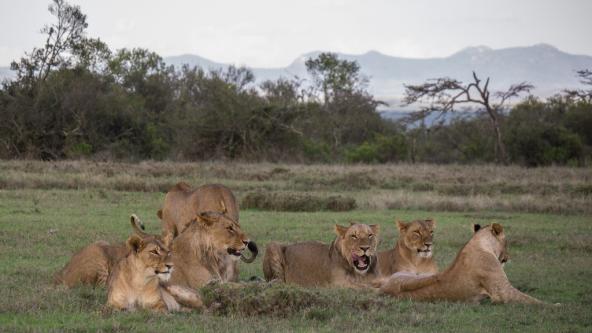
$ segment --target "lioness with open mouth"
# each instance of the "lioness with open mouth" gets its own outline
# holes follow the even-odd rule
[[[273,242],[268,245],[263,262],[263,271],[267,281],[277,280],[304,286],[325,286],[359,288],[368,287],[370,282],[376,278],[376,251],[378,240],[378,226],[357,223],[353,223],[348,227],[335,225],[336,238],[330,246],[319,242],[306,242],[287,245],[283,245]]]

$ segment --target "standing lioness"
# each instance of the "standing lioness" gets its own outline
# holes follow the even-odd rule
[[[378,230],[378,225],[370,225],[354,223],[348,227],[335,225],[336,238],[331,245],[315,242],[306,242],[287,245],[281,245],[272,241],[267,247],[263,262],[263,271],[267,281],[278,280],[303,286],[318,286],[351,287],[356,288],[367,287],[376,276],[376,254]]]
[[[488,296],[494,303],[543,303],[537,299],[522,293],[511,285],[503,269],[503,265],[508,259],[505,236],[503,228],[500,224],[495,223],[482,228],[478,225],[474,227],[475,232],[473,236],[461,250],[450,267],[443,272],[427,276],[418,277],[417,275],[405,273],[397,273],[386,279],[381,283],[380,290],[395,297],[419,300],[438,300],[476,302]]]
[[[163,230],[172,233],[175,238],[188,227],[196,216],[204,212],[219,212],[224,214],[234,221],[239,222],[239,210],[237,202],[232,192],[225,186],[218,184],[207,184],[193,189],[186,183],[180,182],[168,191],[165,197],[162,209],[158,211],[157,216],[162,219]]]

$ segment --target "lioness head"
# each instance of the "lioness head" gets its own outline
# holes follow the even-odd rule
[[[426,220],[417,220],[410,222],[396,221],[397,226],[400,234],[399,238],[403,245],[409,249],[418,256],[424,258],[429,258],[432,256],[433,244],[433,231],[437,222],[431,218]]]
[[[215,212],[204,212],[196,216],[196,220],[207,233],[207,238],[210,246],[219,252],[224,252],[236,259],[240,259],[248,263],[252,262],[257,255],[258,251],[256,244],[247,237],[238,223],[223,213]],[[249,258],[244,255],[244,250],[248,248],[253,255]]]
[[[473,229],[475,234],[474,237],[478,237],[479,240],[484,246],[493,251],[502,265],[508,261],[510,257],[507,248],[507,244],[502,224],[494,223],[493,224],[482,227],[478,224],[473,224]]]
[[[128,238],[127,243],[130,253],[136,260],[138,264],[135,268],[143,270],[145,278],[149,278],[156,277],[163,282],[168,281],[173,270],[173,265],[172,258],[170,254],[169,246],[172,238],[166,237],[163,239],[153,236],[143,236],[136,234],[134,234]]]
[[[365,274],[376,261],[376,252],[378,241],[378,231],[379,229],[377,225],[371,225],[352,223],[348,228],[340,225],[335,225],[335,231],[338,237],[336,245],[343,258],[353,267],[356,273]]]

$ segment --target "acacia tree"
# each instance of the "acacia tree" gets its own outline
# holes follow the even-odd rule
[[[424,119],[430,115],[435,113],[441,116],[447,113],[455,112],[459,106],[477,105],[480,111],[486,113],[490,121],[492,132],[495,137],[495,155],[498,163],[507,163],[507,155],[505,145],[502,137],[501,118],[506,102],[510,99],[518,96],[522,93],[528,93],[533,87],[530,83],[524,82],[512,85],[505,91],[495,92],[492,97],[489,87],[490,79],[488,78],[483,82],[473,70],[473,81],[467,84],[455,79],[445,77],[429,80],[421,85],[405,85],[404,105],[407,106],[416,103],[423,103],[427,102],[428,106],[423,106],[411,115],[414,120]]]
[[[580,89],[565,89],[564,92],[567,98],[571,100],[587,102],[588,103],[592,103],[592,89],[588,90]],[[592,87],[592,70],[585,69],[577,71],[577,75],[580,79],[580,82],[585,85]]]

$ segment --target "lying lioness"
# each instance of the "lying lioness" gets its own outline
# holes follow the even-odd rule
[[[236,272],[233,270],[238,260],[248,258],[245,253],[248,249],[252,254],[251,258],[255,257],[258,251],[256,246],[241,229],[238,223],[225,214],[214,212],[202,212],[194,218],[193,222],[180,234],[173,240],[173,261],[176,268],[171,277],[171,283],[192,288],[198,288],[212,281],[230,282],[235,281]]]
[[[437,222],[431,218],[427,220],[418,220],[410,222],[397,221],[396,223],[399,230],[399,238],[393,249],[379,252],[377,256],[378,260],[378,271],[381,276],[389,276],[394,273],[403,271],[414,273],[436,273],[438,269],[432,255],[433,245],[433,230]]]
[[[64,284],[71,289],[78,284],[88,284],[98,286],[105,286],[109,276],[117,262],[127,255],[128,249],[125,243],[113,244],[101,240],[90,244],[72,256],[69,262],[58,272],[54,276],[54,284]],[[133,231],[141,235],[146,235],[142,230],[143,225],[140,219],[134,214],[132,214],[130,220]]]
[[[330,246],[319,242],[306,242],[287,245],[281,245],[272,241],[267,247],[263,262],[263,271],[267,281],[277,280],[304,286],[320,286],[351,287],[356,288],[367,287],[376,276],[376,254],[378,226],[354,223],[348,227],[335,225],[336,238]]]
[[[169,247],[172,237],[165,237],[162,241],[155,236],[134,234],[128,239],[127,244],[129,251],[128,255],[117,263],[108,281],[108,304],[116,309],[125,310],[134,310],[136,307],[158,311],[171,311],[186,310],[190,308],[202,308],[202,302],[198,294],[191,290],[183,287],[166,284],[173,271],[173,264]]]
[[[419,276],[407,273],[397,273],[379,283],[381,291],[396,297],[418,300],[438,300],[476,302],[489,296],[494,303],[543,303],[537,299],[527,295],[514,288],[510,283],[503,269],[503,265],[508,259],[506,247],[506,242],[503,227],[496,223],[482,228],[478,225],[474,226],[474,235],[458,254],[451,266],[443,272],[426,276]]]

